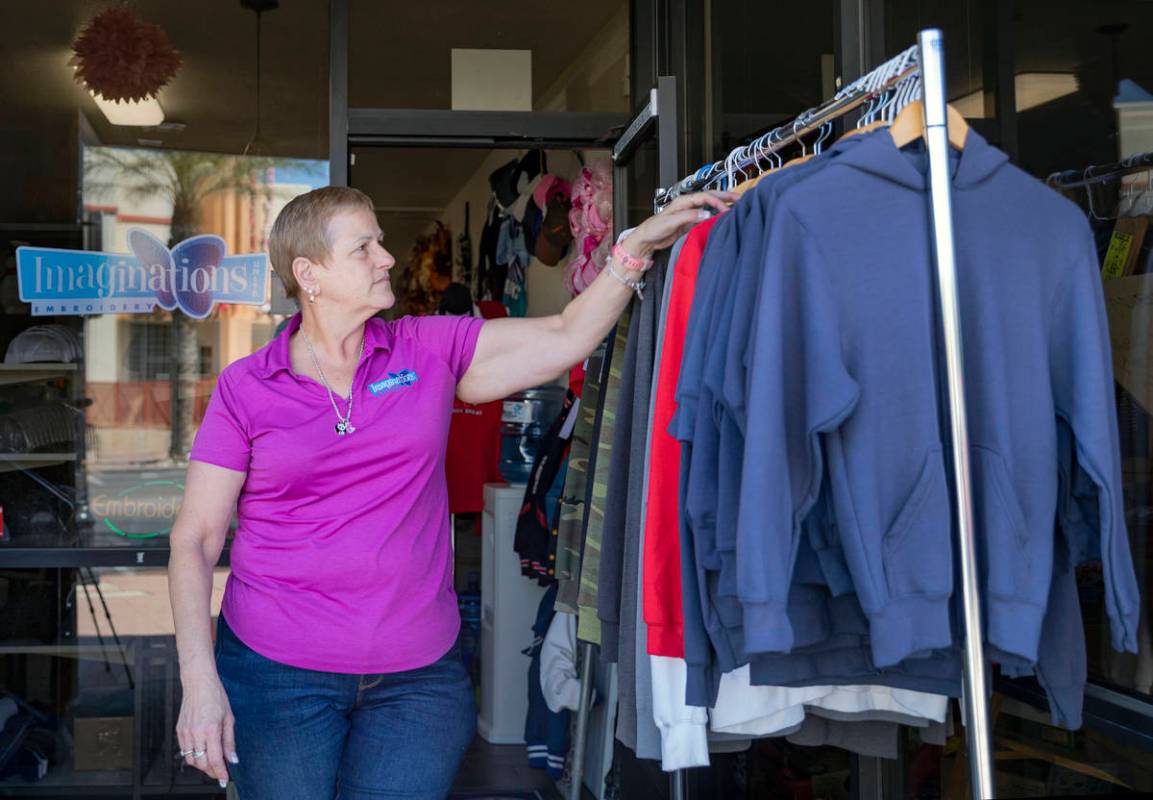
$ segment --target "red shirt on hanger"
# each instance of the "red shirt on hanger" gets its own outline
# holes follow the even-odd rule
[[[661,344],[660,367],[655,384],[644,534],[643,571],[643,616],[648,629],[647,651],[651,655],[684,659],[684,642],[679,527],[678,493],[680,462],[680,443],[667,432],[676,409],[675,394],[683,360],[685,337],[701,260],[709,234],[718,217],[713,217],[690,230],[676,263],[666,316],[664,339]]]
[[[498,401],[477,405],[454,399],[446,456],[446,474],[448,485],[450,514],[477,513],[484,510],[483,487],[485,483],[503,481],[499,469],[503,401]]]

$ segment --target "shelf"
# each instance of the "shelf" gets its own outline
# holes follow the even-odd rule
[[[76,771],[69,765],[59,765],[50,768],[44,780],[33,782],[28,782],[12,779],[0,781],[0,796],[16,791],[20,796],[33,794],[86,796],[100,794],[130,794],[133,783],[132,770],[108,770]]]
[[[42,364],[0,364],[0,386],[51,380],[70,376],[77,372],[79,366],[75,363],[46,363]]]
[[[92,567],[167,567],[171,550],[166,543],[161,546],[139,546],[127,540],[122,546],[74,546],[23,547],[8,545],[0,545],[0,563],[5,568],[69,568]],[[227,567],[230,562],[230,548],[227,544],[218,562],[218,566]]]
[[[0,656],[11,655],[38,655],[80,659],[91,658],[114,664],[134,663],[130,643],[122,648],[117,646],[113,641],[104,646],[96,645],[70,645],[66,644],[50,645],[0,645]]]
[[[57,465],[77,461],[77,453],[0,453],[0,472],[12,471]]]

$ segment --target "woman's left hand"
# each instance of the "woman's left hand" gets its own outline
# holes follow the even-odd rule
[[[621,242],[621,246],[631,255],[641,258],[648,258],[653,252],[670,246],[681,236],[701,221],[711,216],[708,209],[723,212],[739,199],[739,195],[731,192],[712,191],[696,193],[679,197],[661,212],[650,217],[640,224]]]

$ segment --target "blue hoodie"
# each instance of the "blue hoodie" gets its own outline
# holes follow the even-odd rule
[[[722,447],[739,452],[742,436],[717,402],[727,343],[746,339],[753,315],[764,243],[765,210],[779,191],[822,168],[835,156],[876,134],[846,138],[814,161],[768,176],[715,226],[707,242],[686,337],[684,361],[677,393],[678,409],[669,432],[682,441],[682,576],[685,607],[685,641],[690,697],[702,704],[715,693],[721,671],[728,671],[748,662],[744,654],[741,607],[735,591],[725,591],[735,583],[735,492],[718,501],[717,496],[740,486],[740,459],[722,458]],[[826,635],[819,618],[824,612],[823,602],[793,590],[790,609],[795,624],[806,629],[809,644],[822,641]]]
[[[685,442],[683,478],[696,477],[695,492],[683,487],[682,496],[696,496],[696,531],[682,525],[686,652],[689,668],[689,702],[708,706],[715,696],[720,670],[730,670],[749,661],[743,650],[740,605],[725,601],[736,596],[734,582],[723,574],[735,558],[726,515],[735,513],[735,500],[722,497],[740,476],[745,418],[746,344],[752,328],[764,243],[763,217],[778,193],[850,146],[887,131],[841,142],[821,159],[770,177],[738,204],[734,214],[720,221],[710,238],[701,279],[708,288],[698,288],[686,351],[697,356],[688,355],[681,385],[681,419],[715,396],[716,412],[695,418],[696,434],[719,432],[718,468],[709,468],[709,459],[691,468],[695,455],[689,442]],[[801,633],[791,654],[753,657],[753,684],[796,685],[866,682],[956,695],[960,684],[959,655],[955,648],[887,670],[876,670],[867,643],[868,630],[849,577],[828,501],[828,480],[823,481],[822,499],[805,519],[808,537],[801,537],[788,610],[790,626]],[[1045,619],[1045,646],[1035,670],[1050,696],[1055,722],[1076,728],[1080,723],[1080,703],[1085,671],[1084,645],[1072,571],[1055,563],[1053,589]],[[992,649],[1009,675],[1033,674],[1033,666]],[[813,589],[827,585],[837,597]],[[710,416],[715,429],[700,426]],[[712,662],[714,647],[720,663]],[[723,377],[716,368],[724,364]]]
[[[943,367],[922,154],[898,151],[889,137],[874,135],[783,191],[772,212],[748,365],[748,402],[759,410],[748,417],[736,543],[738,586],[748,652],[787,652],[796,640],[788,618],[788,600],[803,522],[817,499],[826,470],[838,538],[868,623],[873,660],[881,668],[952,645],[950,611],[954,582],[949,453],[941,397]],[[1073,205],[1008,163],[1006,157],[971,131],[954,176],[954,211],[979,556],[989,643],[999,651],[1035,664],[1054,573],[1054,522],[1059,512],[1071,532],[1073,560],[1102,557],[1114,648],[1135,650],[1139,604],[1123,515],[1109,343],[1095,249],[1084,218]],[[1058,501],[1060,423],[1070,430],[1076,495]]]

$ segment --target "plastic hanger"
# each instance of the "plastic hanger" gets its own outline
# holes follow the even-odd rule
[[[1148,216],[1153,214],[1153,170],[1146,172],[1146,185],[1140,192],[1137,197],[1134,204],[1134,213],[1141,216]]]
[[[730,153],[725,159],[724,172],[725,177],[724,190],[731,190],[735,188],[737,184],[736,177],[736,172],[741,172],[742,180],[747,179],[748,176],[738,168],[738,160],[743,152],[743,148],[737,148]]]
[[[1085,183],[1086,194],[1090,217],[1099,221],[1105,221],[1109,219],[1098,214],[1094,206],[1093,189],[1093,184],[1088,181],[1088,177],[1091,167],[1089,167],[1084,170],[1083,176]]]
[[[733,189],[736,194],[742,195],[754,187],[764,175],[773,170],[771,159],[769,169],[762,167],[760,160],[764,155],[762,144],[764,137],[760,137],[744,149],[744,154],[752,159],[752,165],[757,172],[755,176],[746,179]]]
[[[879,128],[888,126],[888,121],[874,119],[875,112],[884,94],[884,93],[869,98],[865,109],[858,119],[855,127],[847,131],[840,136],[838,141],[870,132]],[[877,85],[877,81],[872,81],[870,87],[865,88],[868,92]]]
[[[813,156],[808,153],[808,149],[804,139],[798,137],[797,140],[800,144],[802,149],[801,155],[785,162],[782,168],[787,168],[810,160]],[[793,122],[792,131],[795,138],[800,128],[804,126],[804,121],[799,118]]]
[[[820,129],[817,140],[814,146],[815,152],[818,155],[823,152],[825,142],[832,136],[834,128],[832,121],[827,121]]]

